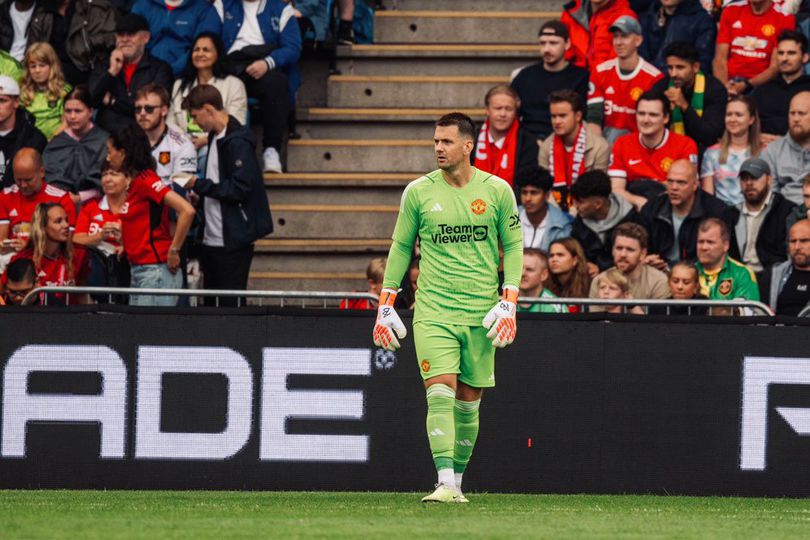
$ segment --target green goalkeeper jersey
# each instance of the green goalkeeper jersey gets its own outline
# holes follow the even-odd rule
[[[447,183],[439,169],[410,183],[403,193],[383,284],[384,288],[397,289],[408,266],[416,237],[420,239],[420,271],[418,279],[414,322],[431,321],[462,325],[480,325],[484,316],[498,300],[499,241],[504,250],[504,285],[519,286],[522,268],[522,230],[514,194],[508,183],[498,177],[473,168],[473,178],[461,189]]]

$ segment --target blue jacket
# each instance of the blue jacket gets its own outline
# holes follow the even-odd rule
[[[290,92],[293,97],[301,81],[298,63],[302,49],[300,30],[291,5],[278,0],[259,0],[259,6],[257,16],[265,44],[270,44],[276,47],[265,60],[272,69],[280,69],[288,75],[290,84]],[[236,40],[244,18],[242,0],[224,0],[223,12],[224,16],[222,35],[226,50],[229,50]]]
[[[151,34],[148,49],[153,56],[170,64],[174,75],[178,76],[186,65],[189,53],[194,39],[198,34],[207,31],[219,34],[223,27],[219,16],[212,3],[207,0],[185,0],[176,8],[169,12],[163,0],[137,0],[131,11],[142,16],[149,22]]]
[[[547,252],[552,241],[566,237],[571,236],[573,218],[568,213],[564,212],[556,206],[548,203],[547,226],[546,232],[538,248]],[[524,228],[530,226],[524,210],[521,205],[519,208],[519,215]],[[531,247],[531,238],[527,238],[524,233],[524,247]]]
[[[677,6],[673,15],[669,17],[666,26],[661,28],[658,23],[661,4],[659,0],[654,0],[648,11],[640,15],[639,21],[643,30],[643,42],[638,53],[666,74],[666,63],[662,51],[671,43],[677,41],[686,41],[692,43],[697,49],[701,68],[706,74],[711,72],[715,49],[715,42],[717,33],[716,26],[712,18],[702,6],[698,0],[685,0]]]
[[[215,133],[209,134],[209,141],[214,141],[217,146],[219,162],[219,182],[215,183],[209,178],[198,178],[192,190],[202,197],[210,197],[219,201],[221,206],[225,250],[234,250],[246,247],[273,231],[273,225],[261,169],[255,154],[256,142],[249,129],[243,126],[234,117],[229,117],[225,136],[217,142]],[[204,205],[202,200],[197,210],[204,210],[198,213],[205,223]],[[201,235],[204,230],[204,225],[200,230]],[[202,170],[206,170],[205,163]]]

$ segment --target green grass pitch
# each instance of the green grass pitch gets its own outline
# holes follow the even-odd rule
[[[227,492],[69,491],[0,491],[0,539],[34,538],[147,539],[182,538],[205,539],[242,538],[445,538],[449,539],[494,538],[772,538],[807,538],[810,533],[810,500],[695,497],[471,494],[469,505],[421,505],[419,493]]]

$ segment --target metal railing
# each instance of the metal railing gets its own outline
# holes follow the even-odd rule
[[[378,301],[378,296],[365,292],[302,291],[229,290],[171,289],[93,287],[76,287],[46,286],[33,289],[25,297],[21,305],[32,305],[38,298],[42,298],[42,305],[48,305],[48,299],[50,294],[60,294],[68,302],[71,295],[89,295],[94,298],[107,297],[108,303],[113,303],[114,297],[127,296],[171,296],[191,298],[215,298],[215,306],[219,306],[221,299],[235,299],[238,308],[247,303],[247,298],[259,300],[256,305],[263,306],[263,300],[276,299],[282,307],[296,300],[301,300],[301,307],[308,307],[305,300],[315,300],[320,301],[322,307],[327,308],[329,300],[367,300]]]
[[[617,299],[613,300],[584,298],[537,298],[519,297],[518,304],[528,304],[557,305],[566,307],[571,305],[586,307],[583,311],[588,312],[588,307],[593,306],[602,308],[606,306],[622,306],[622,313],[628,313],[631,308],[638,307],[663,307],[667,315],[671,314],[674,307],[690,316],[694,312],[711,315],[728,314],[728,310],[740,310],[740,314],[773,316],[774,312],[769,306],[761,302],[746,300],[685,300],[663,299]],[[714,309],[720,311],[715,314]]]
[[[798,317],[810,317],[810,306],[808,306],[799,312]]]

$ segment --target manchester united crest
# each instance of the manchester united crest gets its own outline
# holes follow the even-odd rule
[[[475,199],[471,204],[471,209],[474,214],[479,215],[483,214],[486,210],[487,206],[486,202],[481,199]]]
[[[770,24],[766,24],[761,27],[761,31],[764,36],[769,37],[773,36],[776,32],[776,30],[774,26]]]
[[[729,278],[721,281],[718,286],[718,292],[722,295],[727,295],[732,292],[733,283],[733,279]]]
[[[422,360],[421,364],[421,368],[423,372],[428,373],[430,370],[430,362],[427,360]]]
[[[639,97],[643,94],[644,90],[639,87],[635,87],[631,89],[630,93],[630,97],[631,97],[633,101],[637,101]]]
[[[165,166],[166,165],[170,163],[171,159],[171,153],[167,151],[163,152],[160,152],[159,155],[158,160],[160,164]]]
[[[673,160],[672,159],[667,157],[668,158],[661,159],[660,166],[663,172],[668,172],[671,167]]]

